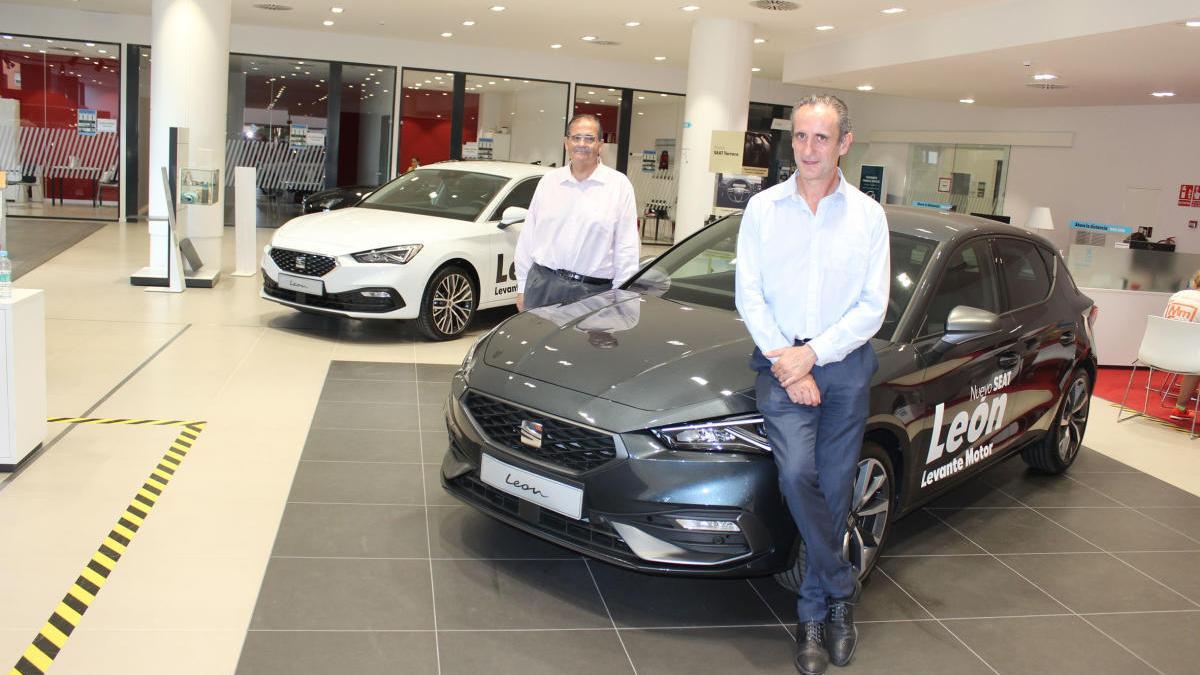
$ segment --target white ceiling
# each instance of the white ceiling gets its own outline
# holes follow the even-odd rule
[[[629,63],[634,68],[660,63],[681,68],[687,64],[692,24],[699,17],[736,18],[752,22],[766,43],[754,46],[754,65],[762,69],[756,76],[781,80],[785,56],[823,46],[868,47],[875,36],[907,31],[927,41],[933,30],[922,30],[961,17],[980,16],[1024,4],[1019,0],[800,0],[797,11],[769,11],[752,6],[750,0],[605,0],[601,2],[565,2],[561,0],[439,0],[433,3],[393,0],[267,0],[294,7],[289,11],[268,11],[252,6],[263,0],[232,0],[234,23],[522,50],[531,52]],[[847,90],[869,82],[878,93],[951,101],[970,96],[981,104],[1007,106],[1099,105],[1200,102],[1200,28],[1183,28],[1183,18],[1200,18],[1200,3],[1195,3],[1195,17],[1182,16],[1173,22],[1064,39],[1029,26],[1028,39],[1012,41],[1015,46],[914,61],[898,54],[890,65],[843,72],[806,73],[796,83]],[[38,4],[72,9],[149,15],[151,0],[40,0]],[[1027,88],[1033,70],[1054,72],[1068,89],[1048,91]],[[601,47],[579,39],[586,34],[621,44]],[[1148,92],[1165,89],[1178,93],[1173,99],[1151,99]],[[1078,5],[1077,0],[1045,0],[1046,7]],[[907,11],[887,16],[880,11],[895,5]],[[989,25],[974,25],[969,29],[987,35]],[[1181,5],[1175,0],[1151,0],[1151,4]],[[688,3],[701,6],[697,12],[680,11]],[[489,11],[493,3],[507,6],[504,12]],[[344,14],[332,14],[334,4],[345,8]],[[817,25],[833,25],[834,30],[816,31]],[[635,28],[623,26],[632,19],[641,23]],[[0,0],[4,4],[22,4],[21,0]],[[575,78],[587,82],[587,72]]]

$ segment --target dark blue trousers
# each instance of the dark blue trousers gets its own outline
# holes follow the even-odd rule
[[[820,406],[793,404],[770,370],[770,363],[756,348],[750,365],[759,372],[756,384],[757,405],[764,417],[768,436],[777,466],[781,493],[806,545],[807,565],[798,600],[798,621],[825,621],[830,598],[850,598],[855,591],[856,569],[842,556],[852,489],[867,417],[870,381],[879,364],[869,343],[857,349],[840,362],[814,367],[812,372],[820,392]]]

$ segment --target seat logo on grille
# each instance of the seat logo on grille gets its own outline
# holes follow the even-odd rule
[[[306,270],[306,255],[297,255],[294,260],[295,267],[299,270]]]
[[[543,424],[530,420],[522,420],[520,426],[520,440],[522,444],[536,449],[540,449],[542,445],[543,435]]]

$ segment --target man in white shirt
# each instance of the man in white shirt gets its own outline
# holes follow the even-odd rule
[[[518,287],[517,308],[521,310],[553,304],[567,303],[610,288],[617,288],[636,273],[640,248],[635,199],[632,185],[625,175],[600,163],[603,134],[599,119],[589,113],[574,117],[569,123],[565,146],[570,158],[568,165],[549,172],[540,181],[531,202],[515,252],[515,264]]]
[[[1170,297],[1164,314],[1165,318],[1193,322],[1200,321],[1200,289],[1200,270],[1194,274],[1188,289],[1181,290],[1175,293]],[[1188,405],[1200,382],[1200,377],[1194,376],[1184,376],[1180,383],[1180,392],[1176,399],[1175,408],[1170,417],[1173,421],[1188,423],[1192,423],[1192,414],[1188,410]]]
[[[798,601],[799,628],[794,666],[805,675],[823,674],[829,663],[848,664],[858,639],[852,613],[859,591],[856,569],[841,555],[852,489],[868,411],[869,382],[878,365],[869,341],[882,324],[889,296],[889,234],[883,207],[845,181],[837,165],[853,141],[846,105],[834,96],[810,96],[796,103],[792,116],[792,145],[798,169],[793,177],[756,195],[748,202],[739,233],[736,270],[736,305],[757,347],[750,363],[758,372],[756,394],[779,473],[780,489],[806,547],[806,566]]]

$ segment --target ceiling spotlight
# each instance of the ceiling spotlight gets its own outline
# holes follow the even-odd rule
[[[768,41],[764,38],[754,38],[753,43],[756,44],[763,44],[767,42]]]
[[[86,42],[85,45],[89,47],[94,47],[96,43],[92,42]],[[6,36],[5,35],[6,39],[11,39],[11,36]]]
[[[30,48],[33,46],[29,43],[23,43],[22,47],[23,46],[25,48]]]
[[[13,36],[7,34],[2,36],[4,40],[5,39],[9,40],[13,39]]]
[[[964,99],[959,99],[959,102],[963,104],[972,104],[976,101],[972,98],[962,98]]]
[[[323,25],[327,27],[332,26],[334,25],[334,21],[330,20],[323,20]]]
[[[758,67],[752,67],[751,70],[751,72],[760,72],[762,68]]]
[[[107,50],[103,49],[99,49],[98,52],[102,54],[106,54],[108,53]]]
[[[665,56],[656,56],[655,55],[654,60],[659,61],[665,61],[667,57]]]
[[[639,95],[638,98],[640,100],[645,100],[645,96],[641,95]]]
[[[331,12],[336,14],[340,14],[344,12],[344,10],[342,7],[334,6],[335,7],[331,7]]]
[[[1184,25],[1190,28],[1200,28],[1200,20],[1187,20]]]
[[[628,21],[623,24],[627,27],[628,27],[632,28],[640,26],[640,22],[638,21]]]
[[[441,32],[441,37],[445,38],[449,38],[453,36],[453,33],[449,32],[443,32],[442,34]]]
[[[873,85],[868,84],[864,84],[856,87],[858,91],[870,91],[874,90]]]
[[[502,12],[506,10],[505,6],[498,5],[490,6],[490,10],[494,12]]]
[[[902,13],[906,11],[905,8],[897,7],[892,7],[885,9],[881,10],[881,13],[887,15],[892,15]]]
[[[1054,74],[1048,73],[1040,73],[1034,75],[1033,78],[1035,80],[1042,81],[1053,80],[1058,78],[1058,76]]]
[[[550,48],[555,49],[559,49],[563,46],[559,43],[555,43],[550,45]]]
[[[591,95],[595,95],[595,92],[593,91],[588,91],[588,94]]]
[[[834,29],[835,27],[831,25],[819,25],[814,28],[818,31],[829,31]]]
[[[586,41],[593,41],[598,40],[596,36],[589,35],[581,36],[581,40]]]
[[[1162,98],[1171,97],[1175,96],[1175,93],[1170,91],[1158,91],[1150,93],[1152,96]]]
[[[695,5],[688,5],[680,7],[681,11],[690,12],[696,11],[700,9],[700,7]]]
[[[472,20],[467,20],[462,22],[462,25],[467,27],[474,26],[476,22]]]

